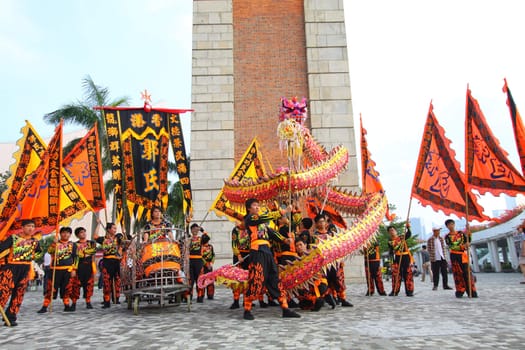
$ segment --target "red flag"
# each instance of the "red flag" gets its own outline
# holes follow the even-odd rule
[[[309,217],[313,219],[321,212],[329,217],[333,224],[343,229],[347,229],[347,225],[345,221],[338,211],[326,204],[323,206],[321,202],[315,197],[311,196],[307,197],[305,202],[306,204],[306,209]]]
[[[489,192],[496,196],[502,193],[512,196],[525,192],[525,179],[514,167],[507,157],[507,152],[500,147],[499,142],[494,136],[486,121],[477,101],[473,98],[469,89],[467,89],[466,113],[465,126],[465,163],[467,182],[471,187],[476,189],[482,194]]]
[[[91,206],[94,211],[106,208],[106,202],[102,171],[102,165],[99,148],[99,140],[97,126],[96,124],[75,146],[63,160],[63,166]]]
[[[468,193],[468,215],[470,219],[481,221],[490,219],[483,214],[483,208],[477,203],[476,198],[471,192],[467,192],[464,175],[461,171],[459,163],[455,158],[455,153],[450,147],[450,140],[446,138],[444,130],[439,124],[433,112],[432,102],[430,105],[419,154],[412,189],[412,196],[418,199],[422,205],[429,205],[435,210],[441,210],[447,215],[454,214],[459,217],[466,217],[467,210],[466,199]]]
[[[522,171],[522,175],[525,175],[525,127],[522,120],[507,84],[506,78],[505,83],[503,91],[507,93],[507,104],[509,108],[510,113],[514,131],[515,139],[520,160]]]

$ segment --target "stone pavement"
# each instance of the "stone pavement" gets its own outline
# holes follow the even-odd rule
[[[60,348],[79,349],[95,348],[100,349],[224,349],[454,349],[525,349],[525,285],[520,285],[521,273],[477,273],[479,299],[455,299],[453,290],[431,291],[431,283],[416,281],[416,295],[411,298],[401,295],[397,297],[365,296],[365,284],[348,285],[349,299],[355,304],[353,308],[338,307],[334,310],[325,307],[319,312],[300,311],[302,319],[282,319],[280,308],[274,307],[263,309],[254,306],[255,321],[242,320],[242,309],[229,310],[231,291],[218,287],[215,300],[192,305],[190,313],[184,306],[158,307],[140,303],[139,316],[127,309],[126,304],[114,305],[108,310],[101,309],[101,292],[96,290],[93,310],[85,309],[84,302],[80,300],[75,313],[65,313],[60,301],[54,301],[54,312],[46,314],[36,314],[42,301],[42,290],[27,292],[20,313],[17,327],[0,327],[0,349],[56,349]],[[386,282],[387,292],[390,292],[390,282]]]

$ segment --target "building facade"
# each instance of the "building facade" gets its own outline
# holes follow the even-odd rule
[[[277,126],[280,97],[307,97],[309,105],[308,125],[317,141],[328,149],[340,144],[346,145],[350,155],[348,170],[337,181],[339,187],[356,190],[359,185],[345,27],[343,3],[338,0],[194,0],[193,17],[192,88],[191,174],[194,203],[194,221],[202,224],[210,233],[219,258],[231,259],[230,236],[233,223],[209,211],[223,184],[254,137],[258,138],[265,156],[274,168],[287,165],[285,156],[278,150]],[[359,276],[363,276],[361,263],[353,270]]]

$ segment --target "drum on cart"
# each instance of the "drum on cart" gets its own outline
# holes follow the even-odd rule
[[[173,242],[167,239],[160,239],[156,241],[144,244],[141,259],[145,276],[147,277],[162,269],[167,269],[181,271],[181,257],[180,248],[178,242]]]
[[[168,304],[174,306],[186,304],[189,312],[190,308],[189,287],[187,276],[184,272],[189,263],[188,252],[189,246],[183,231],[179,232],[175,231],[175,235],[171,234],[165,234],[154,239],[142,242],[140,238],[145,237],[144,232],[138,235],[131,241],[123,255],[121,266],[122,289],[126,296],[129,309],[133,309],[135,314],[138,314],[140,301],[152,306],[158,305],[162,307]],[[180,239],[172,239],[173,235]]]

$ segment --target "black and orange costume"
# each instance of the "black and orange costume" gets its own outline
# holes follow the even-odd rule
[[[344,262],[338,262],[335,266],[331,266],[327,269],[326,274],[329,290],[329,295],[327,302],[331,304],[332,302],[329,297],[333,296],[336,297],[341,304],[341,306],[348,307],[354,306],[350,302],[346,300],[346,288],[344,272]],[[322,230],[316,229],[314,236],[316,244],[320,240],[318,239],[325,240],[329,237],[333,236],[333,232],[326,230]]]
[[[103,252],[102,267],[104,308],[109,308],[113,296],[115,303],[119,304],[121,278],[120,277],[120,272],[121,248],[123,236],[122,234],[117,234],[112,237],[108,234],[105,236],[96,238],[95,241],[100,244],[101,244]]]
[[[46,290],[42,307],[37,313],[46,313],[48,307],[51,302],[51,298],[56,299],[59,292],[64,305],[64,311],[75,311],[70,304],[70,300],[72,293],[72,285],[70,284],[70,280],[73,270],[76,274],[76,265],[77,255],[76,244],[68,240],[61,240],[54,242],[48,247],[48,252],[52,257],[52,261],[50,267],[53,274],[54,272],[54,284],[52,279],[48,280],[48,284]]]
[[[328,284],[326,276],[323,272],[319,272],[314,276],[312,284],[311,282],[308,288],[304,288],[299,290],[296,294],[299,301],[298,307],[304,310],[319,311],[324,304],[324,300],[329,292]],[[299,254],[298,260],[310,253],[307,251],[302,254],[304,255]],[[335,307],[335,303],[332,303],[332,306]],[[303,240],[299,238],[299,240]]]
[[[383,283],[380,262],[380,247],[377,241],[370,244],[368,247],[363,249],[364,256],[364,260],[365,272],[367,283],[368,288],[367,289],[366,296],[372,296],[376,288],[379,295],[385,296],[386,294]]]
[[[6,315],[12,326],[16,326],[17,315],[23,300],[28,283],[34,273],[31,265],[33,260],[40,258],[43,254],[38,241],[34,237],[24,238],[18,235],[12,235],[0,242],[0,254],[2,257],[0,263],[0,304],[4,309],[10,297],[10,302],[6,310]]]
[[[197,289],[197,302],[203,302],[203,297],[199,296],[199,289],[196,282],[202,270],[204,265],[202,257],[202,249],[201,236],[197,235],[192,235],[189,247],[189,270],[190,299],[193,295],[194,285],[195,285]]]
[[[232,229],[231,236],[231,240],[233,256],[233,265],[238,264],[241,269],[248,270],[249,258],[250,244],[250,240],[249,235],[244,226],[244,223],[239,223]],[[234,302],[230,307],[230,309],[235,309],[240,308],[239,302],[241,291],[238,289],[232,289]],[[241,258],[243,260],[240,264],[239,262]]]
[[[171,223],[163,219],[160,223],[156,224],[152,221],[149,221],[143,228],[144,232],[147,232],[148,236],[147,242],[148,241],[154,241],[160,238],[164,238],[167,237],[171,239],[171,238],[169,234],[169,229],[171,229],[172,225]]]
[[[401,287],[401,280],[404,280],[405,291],[407,296],[413,296],[414,292],[414,284],[413,275],[411,267],[412,261],[412,257],[406,241],[411,237],[411,232],[408,227],[404,236],[404,237],[396,235],[394,239],[389,240],[388,244],[390,251],[390,255],[393,256],[392,271],[392,290],[389,296],[397,296]]]
[[[96,241],[88,240],[76,242],[77,252],[78,257],[76,267],[77,272],[75,276],[72,277],[70,281],[71,285],[71,295],[73,312],[76,307],[76,303],[80,296],[80,289],[83,288],[83,299],[84,297],[88,309],[92,309],[91,298],[93,294],[94,286],[94,277],[96,270],[94,263],[94,256],[96,252]]]
[[[210,238],[209,235],[202,235],[201,237],[203,266],[201,271],[201,275],[202,274],[208,273],[213,271],[213,264],[215,259],[215,255],[213,247],[209,242]],[[215,288],[214,287],[214,283],[210,283],[206,288],[198,288],[198,297],[203,298],[205,293],[206,293],[208,299],[212,300],[214,297]]]
[[[249,268],[248,287],[245,293],[244,302],[244,318],[248,320],[253,320],[254,318],[251,312],[253,301],[263,294],[265,286],[270,296],[274,299],[278,300],[283,310],[283,317],[300,317],[299,315],[288,309],[288,304],[286,298],[286,293],[283,289],[279,279],[277,266],[274,260],[273,254],[270,248],[270,240],[283,242],[286,238],[268,227],[268,223],[272,220],[276,219],[283,214],[275,211],[263,215],[253,214],[247,214],[244,221],[245,226],[250,236],[250,259]],[[253,200],[248,200],[246,203],[248,209],[250,203],[257,203]]]
[[[471,237],[460,230],[453,232],[449,232],[445,237],[445,241],[449,248],[450,252],[450,257],[452,268],[453,277],[454,279],[456,292],[455,293],[458,298],[462,297],[465,292],[470,296],[475,298],[479,295],[477,293],[474,279],[469,273],[467,245],[470,241]],[[466,288],[469,284],[470,280],[470,288]]]
[[[293,231],[290,231],[289,225],[284,225],[279,228],[279,232],[280,236],[288,238],[288,241],[279,241],[272,245],[274,247],[274,251],[277,262],[280,265],[286,266],[288,261],[292,262],[297,259],[298,259],[298,255],[295,250],[295,235]]]
[[[279,234],[283,237],[288,238],[288,241],[282,241],[276,242],[272,245],[274,252],[275,257],[278,265],[286,266],[288,264],[300,258],[299,257],[296,251],[295,246],[295,235],[293,231],[290,231],[290,227],[285,224],[279,227]],[[288,295],[287,300],[289,307],[299,307],[298,303],[293,299],[291,295]]]

